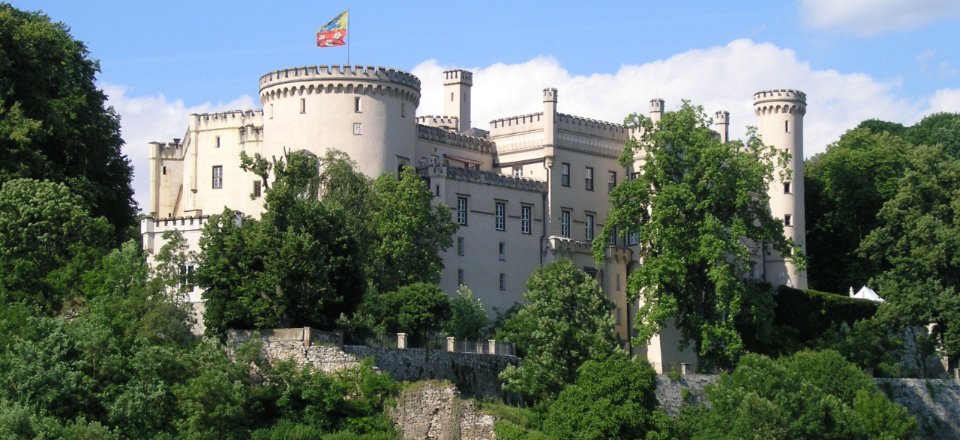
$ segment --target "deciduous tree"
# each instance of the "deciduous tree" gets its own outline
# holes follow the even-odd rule
[[[626,126],[640,130],[641,137],[628,141],[620,162],[629,167],[637,156],[643,158],[636,178],[618,185],[610,194],[611,207],[600,237],[629,231],[637,234],[639,257],[643,264],[628,277],[628,288],[631,299],[642,299],[636,322],[639,340],[646,341],[661,329],[669,319],[674,319],[686,341],[692,341],[704,361],[728,365],[743,352],[744,346],[734,325],[749,292],[766,292],[748,288],[744,281],[749,275],[749,258],[754,246],[765,252],[775,249],[785,254],[792,252],[796,263],[802,268],[803,256],[798,247],[784,238],[782,222],[770,216],[767,189],[776,168],[786,165],[786,156],[752,136],[745,142],[720,142],[702,109],[685,102],[678,111],[665,113],[656,127],[643,115],[633,114],[626,118]],[[606,240],[594,240],[594,254],[602,262],[607,247]]]

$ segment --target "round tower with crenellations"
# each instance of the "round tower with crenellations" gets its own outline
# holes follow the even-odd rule
[[[328,66],[320,65],[285,69],[271,72],[261,77],[259,95],[263,108],[264,131],[270,135],[264,139],[263,151],[267,157],[282,157],[284,151],[307,150],[319,156],[331,148],[346,152],[365,175],[376,177],[383,173],[396,173],[400,166],[411,164],[415,159],[416,133],[416,111],[420,98],[420,80],[413,75],[399,70],[372,66]]]
[[[780,89],[761,91],[754,94],[754,108],[757,118],[759,135],[764,142],[790,154],[790,159],[787,167],[775,169],[773,178],[768,189],[771,213],[774,217],[783,220],[785,237],[790,238],[806,252],[805,239],[804,171],[803,142],[803,120],[806,110],[806,95],[799,90]],[[771,255],[763,256],[763,267],[766,280],[775,285],[786,285],[797,288],[807,288],[807,277],[805,272],[799,272],[790,258],[775,252]]]

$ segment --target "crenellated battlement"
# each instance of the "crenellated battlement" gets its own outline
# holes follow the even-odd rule
[[[184,157],[186,149],[179,139],[174,139],[174,141],[169,143],[159,142],[149,142],[150,147],[156,154],[157,158],[165,160],[182,160]]]
[[[514,116],[490,121],[490,125],[491,129],[517,126],[534,123],[539,123],[543,117],[543,112]]]
[[[190,114],[190,123],[192,129],[198,129],[238,128],[248,125],[258,125],[262,126],[263,111],[259,109],[255,110],[238,110],[212,113],[194,114]]]
[[[159,235],[167,231],[176,231],[199,230],[206,224],[211,215],[180,217],[154,218],[148,215],[141,219],[141,233],[155,233]]]
[[[715,113],[714,123],[719,124],[729,124],[730,113],[727,111],[720,110]]]
[[[429,177],[444,177],[456,180],[478,183],[534,192],[545,193],[547,190],[546,184],[540,181],[510,176],[494,172],[448,166],[428,166],[420,170],[423,175]]]
[[[803,91],[788,89],[771,90],[761,91],[754,94],[754,108],[757,116],[780,113],[798,114],[803,115],[806,110],[806,95]]]
[[[472,72],[460,69],[455,70],[443,71],[444,77],[443,85],[459,84],[461,83],[467,86],[472,86]]]
[[[379,66],[353,66],[331,65],[321,65],[317,66],[305,66],[278,70],[262,75],[259,81],[261,94],[267,88],[291,82],[314,81],[360,81],[398,84],[412,88],[419,92],[421,83],[417,77],[409,73],[396,69]]]
[[[597,120],[576,116],[557,113],[557,126],[558,130],[563,130],[574,131],[579,133],[595,135],[600,137],[625,136],[628,131],[624,125],[610,122]]]
[[[451,116],[439,116],[427,115],[425,116],[417,116],[416,119],[417,124],[423,125],[431,127],[456,129],[459,125],[459,118]]]
[[[471,150],[487,154],[493,154],[496,144],[486,139],[449,131],[439,128],[417,124],[417,137],[420,139]]]

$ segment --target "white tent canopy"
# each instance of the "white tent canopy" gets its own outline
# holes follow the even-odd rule
[[[855,293],[853,287],[850,287],[849,296],[852,298],[865,299],[876,302],[885,302],[875,291],[864,285],[860,290]]]

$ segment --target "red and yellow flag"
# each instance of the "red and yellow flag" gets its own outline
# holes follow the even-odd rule
[[[324,47],[340,46],[345,44],[344,40],[347,35],[348,15],[348,11],[344,11],[326,24],[317,30],[317,47]]]

